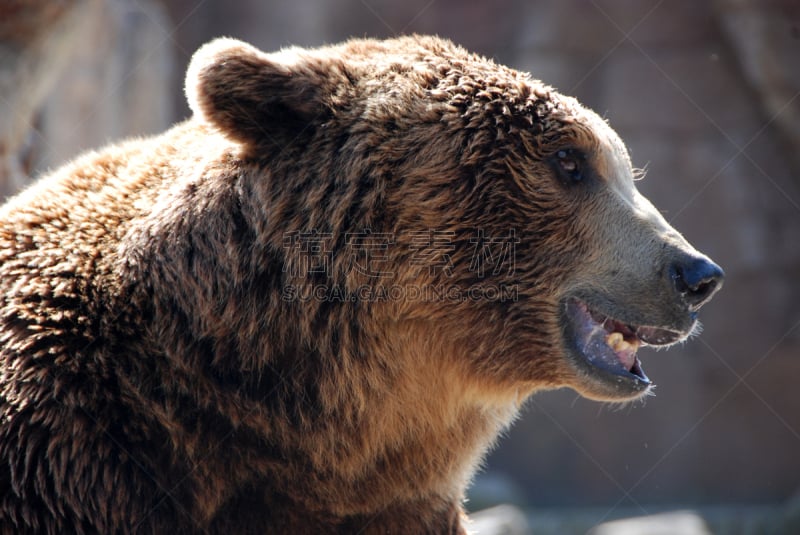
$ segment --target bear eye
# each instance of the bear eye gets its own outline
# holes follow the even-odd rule
[[[562,180],[569,183],[575,183],[580,182],[584,179],[583,167],[585,163],[585,156],[580,152],[574,149],[560,149],[554,155],[556,169]]]

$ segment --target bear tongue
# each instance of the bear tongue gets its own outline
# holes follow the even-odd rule
[[[608,333],[599,323],[595,325],[583,331],[582,339],[583,353],[596,365],[614,370],[625,371],[631,371],[635,363],[637,344],[626,343],[623,336],[621,343],[616,337],[622,333]]]

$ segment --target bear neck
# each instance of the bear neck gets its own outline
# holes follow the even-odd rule
[[[264,197],[244,195],[247,171],[235,176],[207,174],[199,181],[174,187],[165,196],[158,218],[147,219],[127,241],[127,279],[133,282],[124,304],[139,309],[151,359],[130,363],[127,385],[162,409],[155,416],[196,468],[192,475],[206,485],[215,480],[220,501],[241,485],[269,487],[303,504],[345,515],[365,514],[386,507],[385,498],[415,500],[434,496],[451,502],[460,498],[476,466],[501,429],[513,419],[522,396],[488,393],[468,381],[458,363],[465,345],[445,340],[422,320],[393,320],[391,306],[368,306],[360,302],[286,301],[283,297],[287,260],[282,238],[299,227],[290,225],[267,230],[259,226],[274,206],[262,204]],[[311,473],[307,482],[293,481],[297,473]],[[158,378],[171,377],[167,385]],[[227,441],[235,432],[237,441]]]

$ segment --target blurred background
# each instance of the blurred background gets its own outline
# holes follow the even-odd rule
[[[635,164],[649,171],[639,187],[696,247],[713,258],[727,270],[726,288],[703,310],[704,332],[700,337],[667,352],[642,351],[644,368],[657,385],[656,396],[621,408],[583,400],[571,391],[543,392],[528,402],[520,418],[489,457],[471,492],[469,507],[477,511],[503,502],[519,509],[497,509],[512,533],[585,533],[618,533],[631,524],[608,522],[621,517],[657,517],[660,524],[640,524],[631,533],[800,533],[800,277],[800,3],[795,0],[563,0],[545,1],[523,0],[313,0],[224,2],[220,0],[11,0],[0,3],[0,195],[10,195],[30,179],[83,151],[127,136],[155,133],[188,116],[182,89],[184,71],[194,49],[214,36],[226,35],[244,39],[267,51],[290,45],[315,46],[357,36],[385,37],[410,32],[438,34],[550,83],[605,116],[628,144]],[[696,513],[661,513],[689,509]]]

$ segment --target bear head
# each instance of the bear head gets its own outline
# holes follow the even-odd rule
[[[256,200],[249,216],[265,247],[278,261],[284,306],[313,309],[296,315],[300,338],[318,339],[320,353],[370,354],[372,367],[405,368],[411,358],[428,372],[445,373],[453,386],[480,398],[526,395],[539,388],[570,387],[592,399],[623,401],[641,397],[652,387],[636,355],[640,345],[666,346],[683,340],[697,331],[697,311],[721,287],[722,270],[690,245],[636,189],[636,174],[624,144],[603,118],[524,73],[508,69],[438,38],[410,36],[387,41],[358,40],[315,50],[292,48],[269,54],[232,39],[219,39],[203,47],[191,60],[185,91],[196,117],[239,146],[245,187]]]

